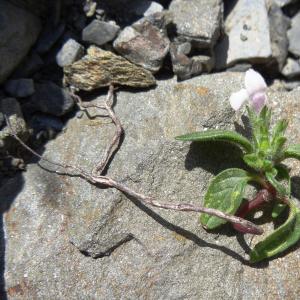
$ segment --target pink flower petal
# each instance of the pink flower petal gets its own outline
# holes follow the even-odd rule
[[[258,114],[264,106],[267,100],[267,96],[266,96],[265,92],[260,92],[253,94],[253,96],[249,99],[252,101],[250,101],[254,109]]]
[[[251,96],[258,92],[262,92],[266,91],[267,86],[265,81],[263,77],[257,72],[252,69],[250,69],[246,72],[245,77],[245,87],[249,95]]]
[[[235,110],[238,110],[249,97],[248,93],[247,93],[246,89],[241,89],[241,90],[235,93],[231,94],[230,99],[229,99],[231,107]]]

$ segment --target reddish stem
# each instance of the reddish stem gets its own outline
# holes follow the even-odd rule
[[[253,200],[245,202],[239,209],[236,215],[237,216],[243,218],[251,211],[252,211],[261,207],[266,203],[270,201],[274,196],[274,190],[276,195],[276,191],[272,186],[272,190],[271,188],[265,189],[263,189],[257,193],[256,197]],[[256,234],[250,229],[245,227],[240,224],[239,224],[234,223],[233,226],[237,231],[244,233],[249,233]]]

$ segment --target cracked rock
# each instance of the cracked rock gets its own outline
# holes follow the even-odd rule
[[[135,23],[132,27],[127,27],[121,32],[116,40],[115,40],[113,45],[115,50],[127,59],[133,63],[138,65],[152,72],[157,72],[161,68],[163,61],[169,50],[169,40],[160,29],[152,25],[146,18],[143,22],[139,22]]]
[[[65,80],[68,84],[75,86],[77,88],[87,91],[112,84],[117,84],[134,87],[147,87],[155,85],[155,79],[149,71],[142,68],[131,63],[124,58],[116,55],[109,51],[106,51],[96,47],[92,46],[87,51],[87,55],[80,60],[64,68]]]

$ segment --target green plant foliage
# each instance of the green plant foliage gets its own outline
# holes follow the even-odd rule
[[[262,241],[258,243],[250,253],[250,262],[254,263],[258,262],[266,258],[272,257],[279,254],[287,249],[291,246],[295,244],[300,238],[300,210],[290,201],[290,211],[289,216],[285,223],[279,227],[271,234]]]
[[[247,172],[241,169],[233,168],[224,171],[217,175],[212,181],[206,193],[204,202],[204,206],[208,208],[215,208],[227,213],[234,214],[237,210],[241,203],[244,195],[244,192],[247,182],[251,180],[251,178]],[[208,215],[203,213],[200,218],[201,224],[208,229],[213,229],[227,222],[226,221],[217,217]]]
[[[275,172],[266,172],[265,174],[267,179],[276,190],[279,194],[279,195],[284,196],[288,194],[288,192],[284,185],[276,179],[277,172],[274,168]]]
[[[291,200],[291,181],[288,169],[280,162],[286,158],[295,158],[300,160],[300,144],[293,145],[285,148],[286,138],[284,135],[288,124],[287,120],[281,120],[277,122],[273,128],[270,128],[271,120],[271,110],[265,106],[258,115],[252,108],[247,107],[248,115],[252,132],[252,138],[249,140],[235,132],[218,130],[211,130],[203,132],[196,132],[177,137],[176,139],[184,141],[196,141],[200,142],[211,141],[225,141],[237,144],[245,150],[243,157],[244,162],[254,171],[250,173],[240,169],[231,169],[225,170],[216,176],[210,184],[204,199],[204,206],[208,208],[213,208],[229,214],[235,214],[242,202],[246,185],[251,180],[255,181],[260,184],[262,188],[267,189],[272,199],[256,198],[256,201],[242,209],[244,215],[257,206],[269,201],[273,202],[272,218],[277,218],[289,205],[290,211],[289,216],[285,223],[278,228],[261,242],[256,245],[251,253],[251,262],[257,262],[281,253],[300,239],[300,211]],[[200,218],[201,223],[205,228],[212,229],[216,228],[227,222],[217,217],[206,214],[202,214]]]
[[[286,209],[287,205],[281,202],[279,202],[277,201],[274,205],[272,211],[272,218],[276,218]]]
[[[299,160],[300,160],[300,144],[294,144],[296,145],[292,145],[287,148],[284,152],[284,158],[295,158]]]
[[[252,150],[252,146],[248,139],[237,133],[232,131],[218,130],[208,130],[206,131],[200,132],[196,132],[179,136],[176,137],[177,140],[186,141],[204,142],[207,141],[223,141],[233,143],[238,145],[243,148],[246,152],[251,152]]]

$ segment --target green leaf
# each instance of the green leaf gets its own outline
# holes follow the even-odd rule
[[[222,130],[209,130],[201,132],[196,132],[175,137],[176,140],[187,141],[205,142],[206,141],[223,141],[233,143],[238,145],[242,147],[245,151],[250,152],[252,151],[252,146],[249,140],[237,133],[232,131]]]
[[[262,169],[264,164],[263,165],[263,160],[258,157],[256,153],[255,155],[254,153],[252,154],[247,154],[243,156],[243,159],[246,164],[252,168],[256,170],[260,170]]]
[[[261,114],[257,114],[249,107],[247,107],[248,114],[251,125],[252,131],[253,141],[255,148],[255,149],[259,149],[260,151],[267,152],[270,146],[269,130],[270,124],[271,114],[271,110],[266,106],[264,106],[260,113]]]
[[[284,135],[284,134],[288,125],[288,121],[284,119],[283,120],[279,120],[274,127],[272,131],[272,144],[273,144],[275,140],[279,137],[285,136]]]
[[[279,181],[285,180],[286,182],[287,180],[287,185],[288,185],[287,189],[288,197],[290,197],[291,191],[291,179],[289,174],[289,170],[285,165],[279,164],[275,166],[275,167],[277,171],[277,177]]]
[[[237,210],[241,203],[243,198],[244,192],[247,182],[251,180],[249,173],[241,169],[234,168],[223,171],[219,174],[212,180],[205,196],[204,202],[204,206],[208,208],[214,208],[230,214],[234,214]],[[209,229],[213,229],[227,222],[226,221],[217,217],[208,215],[203,213],[200,218],[201,223],[204,227]]]
[[[261,159],[258,154],[252,153],[254,154],[247,154],[243,156],[243,159],[246,164],[252,168],[258,171],[267,171],[272,169],[273,165],[271,161],[265,159]]]
[[[284,152],[284,158],[295,158],[299,160],[300,160],[300,144],[294,144],[296,145],[292,145],[287,148]]]
[[[274,256],[284,251],[297,242],[300,238],[300,210],[290,201],[290,209],[289,216],[285,223],[279,227],[271,234],[262,241],[258,243],[250,253],[250,262],[255,263],[267,258]]]
[[[287,205],[281,202],[277,201],[274,205],[272,211],[272,218],[276,218],[286,209]]]
[[[265,173],[267,179],[276,190],[281,196],[287,196],[289,195],[288,191],[284,185],[275,178],[277,174],[277,170],[276,169],[272,169],[274,170]]]

